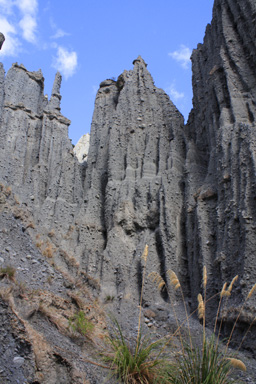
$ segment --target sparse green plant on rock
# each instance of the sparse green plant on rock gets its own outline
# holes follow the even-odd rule
[[[69,319],[69,326],[74,332],[78,332],[79,333],[83,336],[87,336],[93,330],[94,326],[85,316],[84,312],[83,311],[79,311],[79,312]]]
[[[109,302],[113,302],[115,298],[115,296],[111,295],[107,295],[105,298],[105,302],[108,303]]]

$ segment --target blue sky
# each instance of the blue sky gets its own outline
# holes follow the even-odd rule
[[[132,69],[132,61],[140,54],[145,60],[157,86],[165,90],[186,119],[192,106],[191,67],[189,58],[192,50],[203,41],[206,25],[211,21],[213,0],[89,0],[0,0],[0,31],[5,34],[6,40],[0,53],[0,60],[7,72],[13,62],[23,63],[30,72],[41,68],[45,79],[45,94],[50,95],[55,74],[58,69],[63,75],[61,91],[62,97],[62,113],[72,121],[69,131],[69,135],[75,145],[83,134],[90,132],[95,96],[100,82],[108,78],[117,77],[126,69]]]

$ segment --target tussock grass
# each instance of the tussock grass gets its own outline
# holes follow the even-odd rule
[[[159,357],[158,349],[163,345],[163,340],[152,341],[150,337],[142,336],[141,330],[138,334],[135,344],[133,345],[125,338],[121,328],[116,319],[113,319],[113,324],[116,326],[112,336],[108,338],[110,350],[104,354],[104,361],[109,364],[109,368],[115,376],[123,382],[129,384],[150,384],[148,383],[162,384],[169,383],[168,372],[172,369],[167,359]]]
[[[176,331],[165,338],[152,341],[151,336],[143,336],[141,331],[142,301],[148,253],[148,247],[146,246],[142,256],[143,266],[142,284],[139,309],[137,341],[133,344],[125,338],[120,325],[116,319],[112,319],[115,329],[108,339],[110,349],[104,353],[104,360],[109,364],[109,368],[114,375],[125,384],[156,384],[160,383],[167,384],[227,384],[237,382],[230,378],[233,369],[239,369],[246,372],[246,366],[235,354],[230,356],[228,349],[235,328],[245,303],[241,307],[226,344],[220,344],[220,336],[223,318],[221,318],[218,332],[217,327],[220,313],[223,313],[222,306],[226,307],[234,285],[238,281],[238,276],[234,277],[229,285],[225,283],[219,294],[207,299],[207,268],[203,266],[202,293],[198,293],[198,308],[189,316],[181,284],[175,272],[170,270],[165,274],[169,277],[170,285],[157,272],[153,272],[148,276],[156,285],[159,291],[163,289],[167,290],[176,321],[177,327]],[[206,338],[206,323],[207,303],[219,295],[219,306],[216,314],[214,330],[210,338]],[[196,311],[202,322],[202,334],[200,340],[192,340],[190,326],[190,318]],[[185,320],[181,323],[176,313],[173,298],[178,290],[180,291],[186,316]],[[181,349],[179,353],[169,352],[171,342],[175,336],[179,337]],[[256,290],[256,283],[249,292],[245,302],[250,299]],[[185,325],[188,331],[188,339],[182,336],[181,330]],[[245,337],[251,328],[251,324],[244,336]]]

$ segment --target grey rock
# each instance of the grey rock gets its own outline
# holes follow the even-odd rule
[[[215,0],[212,23],[207,26],[203,45],[199,44],[192,54],[193,86],[193,106],[186,129],[186,197],[186,233],[189,288],[195,303],[202,279],[202,266],[206,264],[209,276],[209,286],[213,295],[220,290],[224,282],[229,282],[237,274],[241,280],[249,277],[244,287],[238,282],[238,286],[242,291],[242,296],[246,297],[249,290],[256,280],[256,262],[255,255],[256,237],[255,233],[256,223],[256,201],[255,188],[256,184],[255,159],[256,77],[255,73],[256,57],[255,41],[256,37],[255,21],[256,13],[256,2],[251,0],[239,1],[227,0]],[[255,296],[250,303],[251,308],[256,305]]]
[[[2,47],[5,40],[5,38],[4,34],[0,32],[0,51]]]
[[[17,356],[13,358],[13,363],[17,366],[21,366],[23,365],[25,360],[24,358],[20,356]]]

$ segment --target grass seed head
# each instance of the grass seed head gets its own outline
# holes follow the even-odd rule
[[[203,285],[205,289],[207,285],[207,269],[205,265],[203,268]]]
[[[232,366],[232,367],[237,368],[245,372],[246,371],[246,367],[244,363],[241,360],[233,358],[228,358],[228,359],[230,362]]]
[[[238,275],[236,275],[232,280],[228,288],[228,292],[231,293],[234,283],[237,281],[238,277]]]
[[[175,290],[177,290],[181,286],[178,278],[176,274],[176,273],[171,270],[168,270],[168,273],[170,281]]]
[[[158,289],[160,292],[165,285],[165,282],[158,272],[151,272],[149,275],[149,277],[152,281],[156,283],[158,287]]]
[[[225,282],[223,286],[222,290],[220,294],[221,297],[228,297],[232,294],[228,291],[230,290],[226,290],[227,286],[227,282]]]
[[[142,257],[142,258],[144,261],[146,263],[148,255],[148,246],[146,243],[146,245],[143,252]]]
[[[204,316],[205,308],[203,299],[201,294],[198,294],[198,315],[199,319],[202,319]]]
[[[256,289],[256,282],[250,291],[247,297],[247,299],[250,299]]]

